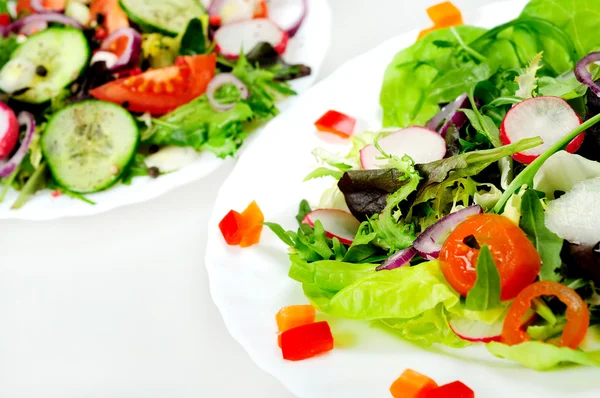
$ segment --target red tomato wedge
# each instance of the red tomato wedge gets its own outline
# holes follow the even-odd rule
[[[198,97],[205,92],[208,84],[214,75],[216,67],[216,56],[214,53],[209,55],[200,55],[185,57],[180,57],[176,65],[157,69],[152,69],[139,75],[123,78],[103,85],[90,91],[91,95],[97,99],[120,104],[127,103],[127,109],[134,112],[149,112],[154,115],[166,114]]]
[[[129,20],[126,13],[122,9],[119,4],[119,0],[93,0],[90,9],[90,20],[93,21],[98,19],[98,14],[103,15],[103,25],[107,30],[109,34],[120,28],[129,27]]]
[[[523,329],[521,321],[523,316],[531,306],[532,300],[538,297],[545,296],[555,296],[567,306],[566,315],[567,323],[564,329],[559,345],[563,347],[569,347],[576,350],[586,336],[589,327],[590,315],[588,307],[579,294],[574,290],[560,283],[551,281],[539,281],[525,288],[515,299],[508,311],[504,324],[502,334],[502,342],[509,345],[516,345],[530,340],[529,336]]]
[[[295,361],[307,359],[332,350],[334,346],[334,340],[329,325],[325,320],[321,322],[312,323],[290,329],[282,333],[280,339],[283,358],[287,360]]]
[[[451,233],[442,247],[439,258],[442,271],[449,284],[460,294],[465,297],[476,281],[476,266],[479,253],[479,249],[473,248],[464,241],[469,238],[474,238],[480,246],[488,245],[501,278],[501,301],[509,300],[514,298],[526,287],[534,282],[540,272],[541,264],[541,259],[539,254],[524,232],[508,218],[500,215],[488,214],[473,215],[457,226],[455,230]]]
[[[473,390],[461,382],[460,381],[457,381],[441,386],[430,391],[426,394],[425,398],[474,398],[475,394]]]
[[[356,119],[335,110],[330,110],[315,122],[315,125],[319,131],[332,133],[346,138],[352,135],[356,123]]]
[[[430,378],[420,373],[410,369],[406,369],[402,374],[391,386],[390,389],[391,395],[395,398],[425,398],[428,392],[438,387],[437,383]]]

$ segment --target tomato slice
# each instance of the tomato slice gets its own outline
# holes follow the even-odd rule
[[[585,337],[589,327],[590,315],[588,307],[577,292],[569,287],[553,281],[539,281],[525,288],[516,298],[509,309],[503,326],[502,337],[502,342],[509,345],[514,345],[530,341],[530,337],[523,329],[521,321],[523,316],[531,306],[532,299],[542,296],[555,296],[567,306],[566,315],[567,322],[560,340],[559,345],[565,347],[569,347],[576,350]]]
[[[98,16],[100,13],[103,17],[103,21],[102,25],[107,29],[109,34],[120,28],[129,27],[129,20],[126,13],[122,9],[119,4],[119,0],[93,0],[93,1],[90,7],[90,21],[98,20]]]
[[[488,245],[500,275],[501,281],[501,300],[508,300],[513,299],[527,286],[533,283],[541,270],[541,259],[539,254],[524,232],[508,218],[500,215],[488,214],[481,214],[470,217],[462,223],[449,235],[440,252],[441,269],[448,283],[460,294],[465,297],[476,281],[476,266],[479,250],[465,241],[473,237],[479,246]]]
[[[116,103],[121,105],[126,103],[128,110],[135,112],[149,112],[155,115],[166,114],[198,97],[204,93],[215,72],[216,66],[216,54],[200,55],[186,57],[181,57],[176,65],[157,69],[152,69],[139,75],[123,78],[103,85],[90,91],[91,95],[100,100]]]

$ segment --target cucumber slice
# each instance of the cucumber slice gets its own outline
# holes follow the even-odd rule
[[[26,59],[37,67],[42,66],[45,71],[45,75],[36,74],[29,85],[29,89],[25,93],[14,98],[20,101],[36,104],[46,102],[56,95],[65,87],[77,79],[87,65],[90,57],[90,48],[84,35],[80,30],[69,27],[51,27],[31,36],[12,53],[11,60],[20,59]]]
[[[56,113],[49,122],[41,138],[42,151],[54,178],[62,186],[76,193],[90,193],[108,188],[116,182],[135,154],[139,138],[139,130],[135,120],[128,111],[116,104],[93,100],[89,100],[70,105]]]
[[[155,31],[172,36],[176,36],[185,29],[190,19],[206,15],[206,11],[199,0],[120,0],[120,4],[123,9],[128,14],[129,18],[144,30]]]

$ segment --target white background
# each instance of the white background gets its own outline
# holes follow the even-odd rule
[[[0,221],[0,398],[111,398],[292,397],[280,383],[257,368],[242,349],[228,334],[218,312],[210,299],[203,262],[207,223],[218,187],[232,169],[232,161],[209,178],[181,188],[148,203],[128,207],[93,217],[47,222]],[[424,9],[437,1],[423,0],[331,0],[333,31],[331,46],[319,79],[324,78],[347,60],[404,31],[429,26]],[[476,22],[475,6],[491,2],[486,0],[457,0],[468,22]]]

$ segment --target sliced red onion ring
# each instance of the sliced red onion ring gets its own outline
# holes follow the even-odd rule
[[[592,74],[588,71],[588,66],[596,62],[600,61],[600,52],[592,52],[586,56],[580,61],[576,65],[574,72],[576,77],[578,81],[590,87],[591,91],[595,94],[600,97],[600,87],[594,82]]]
[[[79,29],[83,29],[83,26],[74,19],[59,13],[47,12],[43,13],[29,15],[12,23],[4,28],[2,31],[3,36],[7,36],[11,33],[17,34],[26,26],[30,24],[45,22],[46,23],[59,23],[65,25],[74,27]]]
[[[219,13],[219,11],[227,0],[212,0],[207,8],[207,13],[211,16],[220,14]]]
[[[35,21],[25,25],[19,30],[19,34],[29,36],[36,33],[46,29],[48,28],[48,23],[44,21]]]
[[[270,19],[277,24],[288,33],[289,37],[294,37],[297,33],[306,17],[308,12],[308,0],[275,0],[269,3],[269,19]]]
[[[28,151],[32,141],[36,128],[35,120],[32,114],[28,112],[21,112],[18,116],[18,121],[20,125],[24,125],[26,130],[25,135],[18,149],[10,159],[4,161],[0,161],[0,178],[4,178],[9,176],[20,165]]]
[[[240,92],[240,96],[243,100],[249,98],[250,93],[246,85],[234,75],[230,73],[220,73],[213,77],[207,87],[206,93],[208,101],[215,110],[221,112],[231,109],[235,106],[235,103],[227,104],[223,104],[219,103],[215,96],[216,93],[219,88],[227,84],[232,84],[236,86]]]
[[[402,267],[408,265],[410,261],[414,258],[417,253],[413,246],[406,249],[401,250],[389,257],[386,261],[376,268],[376,271],[391,270]]]
[[[118,58],[115,64],[108,68],[112,71],[118,70],[137,65],[141,55],[142,36],[135,30],[129,27],[125,27],[116,30],[103,41],[101,45],[101,50],[112,52],[114,51],[114,45],[119,38],[123,37],[127,38],[127,45],[124,51]]]
[[[52,9],[46,8],[44,4],[44,0],[30,0],[30,5],[32,9],[38,13],[55,12],[61,12],[64,10],[62,9]]]
[[[457,225],[461,223],[471,216],[483,213],[483,209],[479,205],[474,205],[450,214],[443,218],[433,225],[427,228],[414,242],[414,247],[420,256],[427,260],[436,260],[439,256],[443,241]]]
[[[452,102],[442,108],[438,114],[427,123],[426,127],[432,130],[436,130],[444,138],[449,128],[453,125],[458,129],[462,128],[468,120],[467,116],[462,112],[457,111],[462,108],[470,108],[471,106],[467,93],[464,93],[458,97]]]

